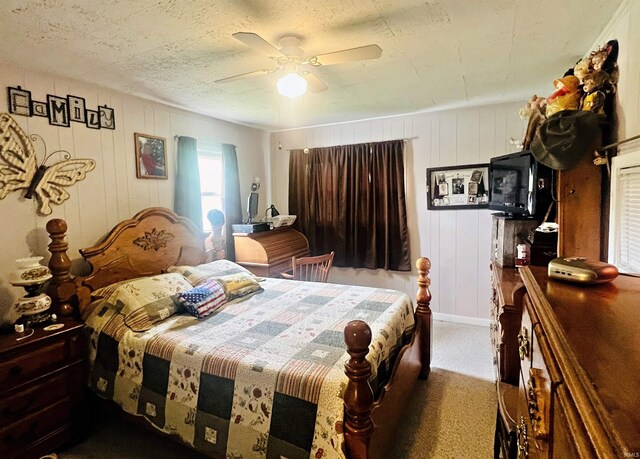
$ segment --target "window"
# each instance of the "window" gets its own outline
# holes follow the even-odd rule
[[[611,219],[610,225],[611,229],[609,252],[610,261],[618,267],[620,271],[636,273],[640,273],[640,152],[621,155],[614,158],[612,176]]]
[[[223,193],[224,187],[223,158],[220,144],[208,142],[198,141],[197,145],[198,151],[198,163],[200,182],[202,210],[202,229],[208,230],[211,226],[207,218],[207,213],[213,209],[220,209],[224,214],[224,198]]]

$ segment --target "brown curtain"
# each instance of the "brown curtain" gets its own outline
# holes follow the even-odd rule
[[[290,157],[289,212],[297,216],[296,227],[307,236],[313,255],[335,251],[334,265],[346,267],[410,271],[409,237],[406,216],[404,176],[403,140],[309,149],[307,154],[302,150],[292,150]]]

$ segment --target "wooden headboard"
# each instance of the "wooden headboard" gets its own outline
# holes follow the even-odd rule
[[[80,253],[91,266],[91,273],[84,277],[78,277],[74,280],[81,311],[88,304],[91,291],[124,280],[163,273],[170,265],[195,265],[203,263],[206,258],[204,243],[206,235],[188,219],[177,215],[171,210],[164,208],[149,208],[139,212],[131,219],[120,222],[110,231],[102,242],[92,247],[81,249]]]

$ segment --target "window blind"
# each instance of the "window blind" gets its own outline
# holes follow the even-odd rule
[[[619,267],[626,271],[631,272],[640,273],[640,165],[635,167],[621,168],[619,174],[619,200],[620,205],[619,238],[617,258]]]

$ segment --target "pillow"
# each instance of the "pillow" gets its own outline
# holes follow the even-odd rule
[[[220,277],[214,279],[223,287],[228,302],[254,293],[260,292],[264,290],[253,275],[248,275],[244,273],[238,273]]]
[[[205,318],[221,306],[227,302],[227,300],[224,289],[220,283],[214,279],[209,279],[193,289],[173,295],[173,300],[180,306],[185,308],[192,315],[200,319]]]
[[[134,279],[130,279],[113,283],[95,290],[91,291],[91,299],[94,300],[108,298],[113,294],[118,287],[127,283],[140,279],[139,277]]]
[[[251,272],[245,268],[229,260],[218,260],[193,267],[189,266],[172,266],[167,269],[167,272],[174,273],[178,273],[182,275],[194,286],[196,286],[205,280],[213,277],[217,277],[240,273],[250,276],[254,276]]]
[[[126,282],[120,284],[106,299],[108,305],[123,315],[125,324],[134,331],[138,332],[147,331],[157,323],[180,311],[180,307],[173,301],[172,295],[192,289],[192,285],[181,275],[176,273],[169,273],[148,277],[140,278]]]

